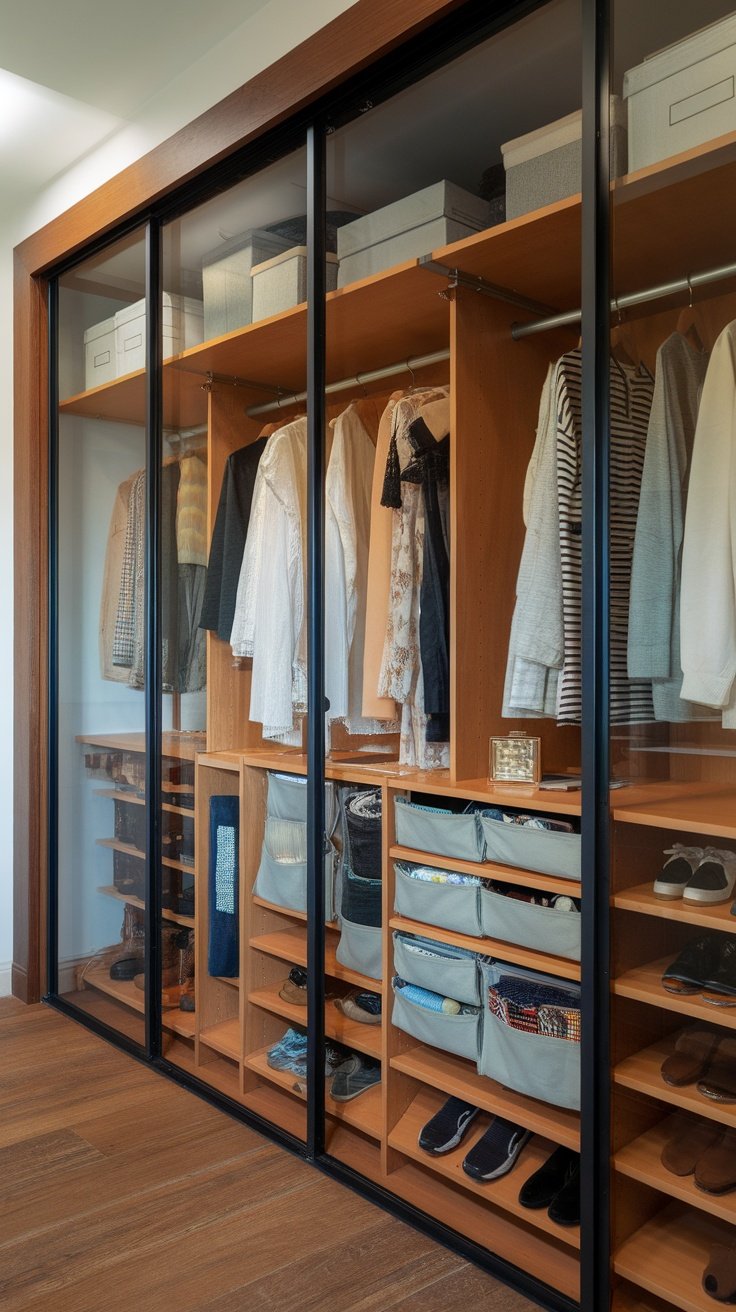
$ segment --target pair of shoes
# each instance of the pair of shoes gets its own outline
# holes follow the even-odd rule
[[[287,979],[282,985],[279,991],[279,997],[283,1000],[294,1005],[306,1008],[308,1001],[307,976],[306,970],[298,966],[294,966],[290,971]]]
[[[511,1170],[520,1152],[530,1137],[530,1132],[496,1115],[462,1161],[463,1170],[472,1179],[485,1182],[499,1178]],[[458,1147],[480,1109],[463,1099],[450,1097],[420,1131],[418,1143],[423,1150],[434,1155],[440,1155]]]
[[[532,1174],[522,1187],[519,1194],[519,1201],[522,1206],[531,1209],[546,1208],[550,1219],[561,1226],[574,1226],[580,1224],[580,1155],[564,1147],[558,1147],[536,1172]]]
[[[335,1007],[351,1020],[370,1025],[380,1024],[382,1012],[382,999],[380,994],[370,991],[361,991],[357,990],[335,1000]]]
[[[381,1081],[381,1063],[361,1054],[353,1053],[347,1059],[343,1059],[334,1072],[329,1092],[334,1101],[347,1102],[363,1093]]]
[[[689,943],[663,973],[662,984],[669,993],[686,996],[701,993],[705,1002],[715,1006],[736,1006],[736,936],[715,932],[702,935]]]
[[[664,855],[670,857],[653,883],[653,892],[656,898],[671,900],[682,898],[686,902],[701,904],[715,904],[728,900],[736,884],[736,852],[725,849],[689,847],[676,843],[672,848],[665,851]]]
[[[662,1063],[661,1072],[664,1082],[677,1089],[696,1082],[698,1092],[711,1100],[723,1103],[736,1103],[736,1039],[708,1026],[696,1025],[687,1028],[677,1038],[673,1051]]]
[[[300,1080],[305,1081],[307,1077],[307,1062],[308,1040],[307,1034],[303,1031],[289,1027],[280,1040],[269,1049],[266,1055],[267,1063],[272,1069],[291,1072],[298,1076]],[[330,1077],[345,1061],[345,1051],[328,1041],[325,1044],[325,1076]]]
[[[712,1247],[708,1264],[703,1272],[702,1285],[705,1292],[712,1298],[723,1303],[732,1304],[736,1303],[736,1246],[728,1244],[718,1243]]]
[[[721,1125],[692,1118],[675,1118],[671,1136],[661,1153],[662,1165],[671,1173],[681,1177],[693,1175],[696,1186],[705,1193],[720,1195],[736,1190],[736,1130],[724,1129]]]

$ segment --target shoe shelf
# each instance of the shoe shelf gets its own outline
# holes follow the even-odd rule
[[[429,865],[453,872],[476,875],[486,879],[533,888],[540,891],[580,898],[581,894],[580,882],[536,873],[518,868],[487,862],[480,863],[435,856],[422,851],[395,845],[390,848],[389,855],[391,859],[419,865]]]
[[[113,886],[98,886],[97,891],[106,896],[133,906],[141,910],[145,910],[145,901],[132,895],[123,893]],[[193,929],[195,925],[194,917],[183,916],[166,909],[162,909],[161,914],[163,919],[180,925],[187,928]]]
[[[580,1246],[580,1227],[563,1227],[550,1220],[545,1209],[536,1210],[524,1208],[518,1201],[519,1191],[524,1183],[547,1159],[556,1145],[542,1139],[534,1138],[525,1145],[512,1169],[499,1179],[486,1182],[475,1181],[462,1170],[462,1161],[489,1124],[488,1116],[481,1116],[482,1125],[475,1122],[459,1147],[444,1154],[434,1155],[427,1153],[419,1146],[418,1139],[423,1126],[440,1108],[445,1100],[442,1094],[426,1087],[419,1092],[388,1138],[389,1146],[488,1203],[511,1213],[535,1228],[542,1230],[575,1248]]]
[[[712,1312],[717,1303],[702,1289],[702,1276],[708,1262],[713,1244],[719,1242],[733,1243],[733,1232],[730,1226],[684,1207],[677,1202],[665,1207],[620,1245],[614,1256],[613,1263],[616,1273],[685,1312]]]
[[[707,835],[713,838],[736,839],[736,791],[732,788],[716,788],[707,784],[686,784],[665,782],[620,789],[612,794],[612,817],[617,822],[642,825],[688,833]]]
[[[162,733],[161,756],[167,758],[195,761],[197,754],[206,750],[206,737],[205,733],[169,730]],[[83,745],[90,745],[128,753],[146,754],[146,733],[126,732],[122,733],[76,735],[75,741]],[[116,384],[105,385],[112,389]],[[98,388],[94,392],[98,392],[102,389]]]
[[[651,881],[615,894],[612,899],[612,904],[615,908],[679,922],[691,924],[708,929],[736,933],[736,916],[731,915],[732,896],[725,902],[714,905],[692,903],[679,899],[668,900],[654,897]]]
[[[325,1035],[349,1048],[369,1056],[377,1060],[381,1060],[381,1026],[371,1026],[351,1020],[336,1009],[333,1000],[325,1003]],[[280,982],[251,992],[248,998],[250,1004],[282,1017],[292,1025],[306,1027],[306,1009],[290,1004],[279,997]]]
[[[671,1312],[671,1309],[656,1297],[623,1282],[614,1290],[611,1308],[611,1312]]]
[[[687,1016],[708,1023],[736,1029],[736,994],[733,1006],[715,1006],[705,1002],[699,994],[683,995],[669,993],[662,985],[662,974],[671,963],[676,954],[671,953],[667,957],[626,972],[613,981],[612,988],[616,995],[642,1002]]]
[[[579,1151],[580,1145],[580,1119],[578,1113],[530,1098],[506,1088],[486,1076],[479,1075],[472,1065],[461,1057],[424,1045],[419,1045],[390,1058],[390,1067],[441,1092],[446,1096],[466,1098],[487,1112],[500,1115],[522,1125],[560,1145]]]
[[[109,965],[100,964],[87,970],[84,979],[86,984],[112,997],[141,1014],[145,1014],[145,996],[144,991],[136,987],[133,980],[114,980],[109,977]]]
[[[736,1191],[719,1195],[700,1190],[695,1183],[693,1176],[680,1177],[665,1169],[661,1161],[662,1150],[677,1131],[679,1118],[675,1115],[667,1118],[615,1154],[614,1165],[617,1171],[654,1189],[731,1223],[736,1223]]]
[[[113,789],[94,789],[94,795],[133,805],[146,806],[145,799],[125,791]],[[186,817],[194,818],[196,812],[191,808],[182,807],[162,801],[161,806],[163,811],[180,815]]]
[[[230,1058],[239,1062],[241,1055],[241,1047],[240,1024],[239,1017],[223,1021],[199,1032],[200,1042]]]
[[[306,968],[307,960],[306,928],[298,926],[292,929],[285,929],[252,936],[250,940],[250,947],[258,951],[277,958],[285,962]],[[379,981],[344,966],[336,960],[336,950],[339,939],[338,931],[329,927],[326,929],[324,963],[325,974],[329,977],[350,983],[363,989],[380,992],[381,985]]]
[[[101,846],[126,854],[144,861],[147,855],[131,844],[127,844],[115,839],[97,838],[96,843]],[[162,865],[196,877],[196,866],[162,856]]]
[[[306,1126],[307,1112],[305,1103],[280,1089],[272,1083],[262,1084],[242,1094],[236,1092],[231,1094],[249,1110],[266,1121],[277,1126],[297,1139],[304,1141],[306,1137]]]
[[[274,912],[305,923],[306,924],[307,917],[306,913],[291,909],[284,908],[271,903],[255,895],[251,897],[252,905],[261,909]]]
[[[336,1101],[329,1096],[329,1081],[326,1081],[325,1096],[325,1110],[332,1117],[359,1130],[375,1140],[380,1140],[382,1131],[382,1098],[381,1085],[377,1084],[355,1098],[344,1103]],[[284,1089],[295,1097],[306,1101],[305,1082],[300,1086],[298,1079],[293,1072],[272,1069],[267,1062],[268,1046],[245,1057],[245,1066],[261,1077]]]
[[[405,933],[419,935],[474,952],[492,956],[498,959],[576,981],[580,981],[580,964],[567,958],[547,954],[494,939],[466,935],[396,915],[389,920],[389,927]]]
[[[196,1018],[194,1012],[184,1012],[177,1008],[163,1012],[162,1024],[164,1029],[171,1031],[187,1039],[194,1039],[196,1028]]]
[[[700,1094],[695,1084],[679,1087],[670,1086],[661,1078],[661,1064],[674,1050],[676,1034],[666,1039],[654,1044],[621,1061],[614,1070],[614,1080],[616,1084],[700,1116],[711,1119],[731,1128],[736,1128],[736,1104],[718,1103]]]
[[[240,989],[241,985],[241,979],[238,977],[231,977],[215,976],[216,979],[234,989]]]

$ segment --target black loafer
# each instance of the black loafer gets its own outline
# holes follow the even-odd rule
[[[730,935],[719,935],[722,941],[719,961],[716,968],[703,982],[703,991],[711,992],[732,997],[736,996],[736,936]]]
[[[564,1147],[558,1147],[535,1173],[529,1177],[520,1190],[519,1201],[522,1206],[531,1209],[547,1208],[564,1187],[570,1169],[578,1160],[578,1154]]]
[[[671,993],[686,994],[701,992],[705,981],[713,978],[720,965],[724,936],[719,933],[707,933],[690,942],[664,972],[662,978],[663,987]],[[729,940],[736,941],[732,936],[728,936]]]
[[[131,980],[141,971],[143,959],[140,954],[135,956],[120,958],[111,965],[109,973],[111,979],[121,981]]]
[[[555,1197],[548,1208],[548,1217],[554,1222],[563,1226],[575,1226],[580,1224],[580,1162],[578,1156],[575,1161],[569,1166],[566,1180],[562,1188]]]

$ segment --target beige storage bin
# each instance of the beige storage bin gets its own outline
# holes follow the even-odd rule
[[[307,301],[307,247],[299,246],[285,251],[253,267],[252,272],[252,318],[254,322],[274,315]],[[326,257],[326,291],[334,290],[337,285],[338,260],[336,256],[328,253]]]

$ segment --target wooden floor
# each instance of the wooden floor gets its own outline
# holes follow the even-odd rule
[[[532,1304],[240,1124],[122,1054],[75,1023],[42,1006],[25,1007],[11,999],[0,999],[0,1308],[6,1312],[238,1312],[462,1312],[532,1312]]]

